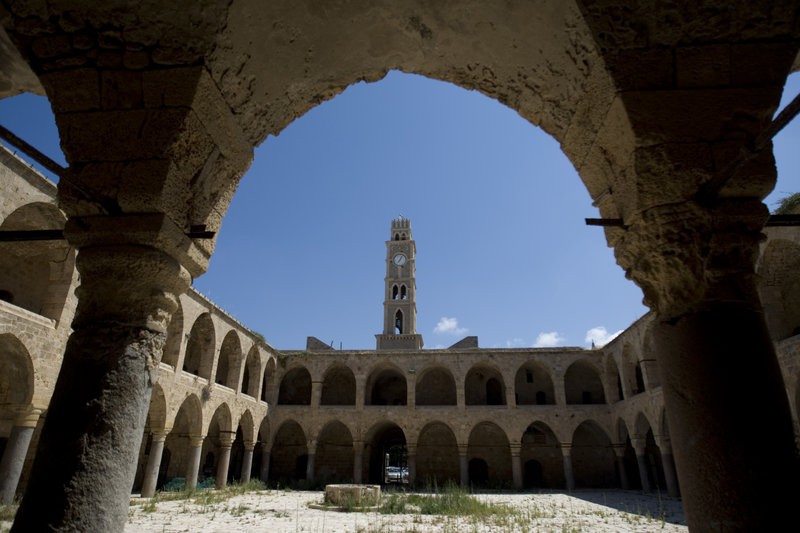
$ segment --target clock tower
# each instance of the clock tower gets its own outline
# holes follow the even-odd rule
[[[386,266],[383,334],[376,335],[377,343],[377,350],[420,350],[423,344],[422,337],[416,331],[415,243],[412,239],[410,220],[401,216],[391,222],[390,240],[386,241]]]

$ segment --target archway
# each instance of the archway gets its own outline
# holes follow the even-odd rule
[[[213,478],[218,482],[217,488],[223,488],[219,485],[227,481],[227,475],[230,471],[230,462],[227,466],[226,477],[219,479],[218,474],[220,470],[220,461],[227,459],[223,450],[224,446],[231,444],[231,436],[235,435],[232,425],[232,418],[230,408],[226,403],[222,403],[216,409],[211,419],[206,437],[203,442],[201,454],[201,479]]]
[[[565,374],[564,381],[567,404],[600,404],[605,403],[605,397],[602,382],[598,371],[596,367],[587,361],[583,360],[579,360],[570,365]]]
[[[305,367],[298,367],[292,369],[286,373],[281,381],[279,392],[278,401],[278,405],[310,405],[311,401],[311,375]]]
[[[209,380],[213,361],[215,346],[215,331],[212,319],[209,313],[204,313],[196,319],[191,329],[187,343],[182,369],[187,372]]]
[[[242,355],[241,343],[238,333],[232,329],[225,336],[221,346],[219,352],[215,377],[215,383],[237,390],[237,385]]]
[[[385,421],[377,424],[368,431],[365,441],[364,457],[366,478],[373,484],[386,484],[398,480],[388,478],[388,467],[407,469],[407,452],[405,435],[402,429],[393,422]]]
[[[189,466],[191,437],[200,437],[202,433],[203,420],[201,403],[197,395],[189,395],[180,406],[173,422],[172,427],[165,440],[164,449],[171,452],[170,461],[165,475],[166,480],[178,477],[186,477]],[[200,481],[203,481],[202,472],[198,472]]]
[[[457,405],[455,381],[451,372],[446,367],[434,367],[424,370],[418,377],[415,390],[415,401],[417,406],[450,405]]]
[[[616,486],[615,458],[610,439],[606,433],[596,422],[589,420],[581,423],[575,430],[573,434],[571,452],[573,466],[575,486],[581,488],[603,488]]]
[[[470,473],[470,484],[474,486],[488,486],[497,487],[510,486],[512,482],[511,456],[508,438],[503,430],[493,422],[482,422],[473,427],[470,433],[468,443],[468,466]],[[474,474],[478,478],[472,478]]]
[[[306,436],[304,431],[296,421],[290,420],[281,424],[274,437],[270,456],[271,463],[270,468],[270,479],[276,481],[284,486],[291,486],[296,485],[298,481],[306,479],[306,470],[308,462],[308,453]]]
[[[537,488],[561,488],[565,484],[563,464],[563,455],[559,447],[558,440],[548,425],[542,422],[534,422],[528,426],[522,436],[521,443],[520,458],[523,468],[523,485],[526,489]]]
[[[330,483],[339,483],[352,481],[354,460],[353,439],[350,431],[341,421],[331,421],[325,425],[317,438],[317,446],[315,456],[315,481]]]
[[[445,422],[430,422],[424,426],[419,435],[417,442],[416,467],[416,481],[426,487],[443,486],[448,482],[459,483],[460,474],[459,455],[457,441],[452,429]]]
[[[480,363],[473,366],[468,372],[465,378],[465,401],[466,405],[506,405],[505,388],[502,376],[497,368],[485,363]]]
[[[356,395],[356,386],[355,377],[351,369],[344,365],[334,365],[326,371],[323,379],[320,403],[322,405],[355,405]]]
[[[531,405],[554,404],[555,400],[554,387],[550,372],[545,366],[538,362],[534,361],[528,361],[520,367],[516,374],[515,381],[515,396],[517,405]]]
[[[365,389],[366,396],[365,401],[365,405],[391,405],[398,406],[407,404],[407,383],[406,379],[400,371],[395,368],[375,369],[370,375],[367,381]]]
[[[183,341],[183,332],[184,322],[182,306],[179,297],[177,300],[178,306],[177,310],[172,316],[167,332],[167,338],[161,361],[175,368],[178,362]]]
[[[242,374],[241,389],[242,393],[252,397],[258,397],[259,384],[261,380],[259,375],[261,363],[260,362],[260,353],[257,345],[253,345],[249,351],[246,359],[246,363]]]

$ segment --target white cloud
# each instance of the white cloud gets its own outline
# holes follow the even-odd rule
[[[589,345],[593,342],[596,347],[601,347],[608,343],[621,334],[623,330],[620,330],[610,335],[604,326],[598,326],[587,331],[585,343]]]
[[[454,335],[462,335],[468,332],[468,328],[459,328],[458,323],[456,318],[452,318],[442,317],[435,327],[434,329],[434,333],[442,333]]]
[[[506,347],[509,348],[521,347],[525,344],[523,339],[519,338],[512,338],[514,339],[506,340]]]
[[[554,347],[565,340],[556,330],[552,332],[543,332],[539,333],[533,347]]]

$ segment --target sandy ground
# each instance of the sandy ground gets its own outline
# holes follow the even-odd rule
[[[125,533],[166,533],[189,532],[193,533],[266,532],[294,533],[305,532],[345,533],[434,532],[441,533],[460,532],[687,532],[681,501],[657,495],[646,495],[631,491],[576,491],[568,495],[563,493],[483,494],[476,495],[480,500],[513,507],[514,513],[485,518],[430,516],[415,514],[387,515],[376,512],[341,512],[312,509],[307,505],[321,502],[323,494],[317,491],[301,491],[289,492],[270,490],[236,496],[221,502],[204,505],[185,500],[156,502],[154,506],[148,500],[132,499]]]

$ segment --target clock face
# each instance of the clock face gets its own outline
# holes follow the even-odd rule
[[[404,254],[398,253],[393,258],[393,263],[398,266],[401,266],[405,264],[406,260],[406,258]]]

